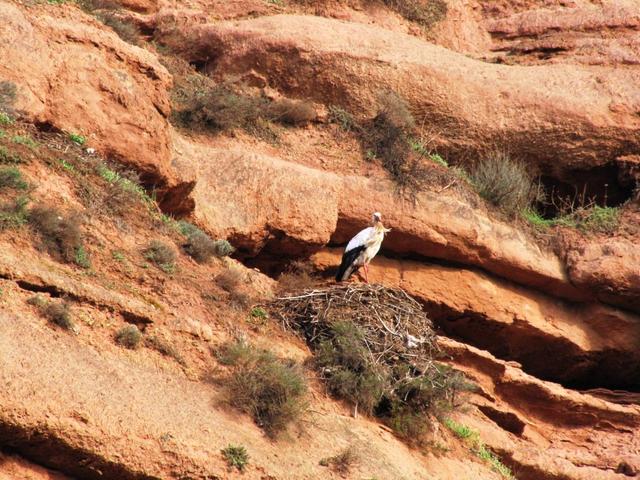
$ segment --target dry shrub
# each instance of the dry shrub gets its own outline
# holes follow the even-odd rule
[[[0,112],[4,112],[8,114],[14,114],[13,107],[16,98],[17,90],[16,85],[12,82],[2,80],[4,81],[0,81]]]
[[[142,340],[142,334],[136,325],[126,325],[116,332],[115,339],[118,344],[126,348],[131,349],[136,349],[139,347]]]
[[[238,406],[244,411],[252,416],[256,423],[270,435],[274,436],[285,429],[287,425],[299,417],[306,408],[305,396],[307,391],[307,385],[299,365],[291,361],[279,359],[270,351],[255,348],[242,342],[236,342],[225,345],[219,355],[220,362],[231,367],[230,377],[224,382],[228,389],[230,403]]]
[[[87,255],[82,243],[81,218],[78,214],[64,215],[58,210],[53,208],[40,205],[33,208],[29,213],[29,222],[40,232],[45,246],[50,253],[59,255],[65,262],[72,262],[84,267],[88,261]]]
[[[164,356],[172,358],[178,363],[182,366],[186,366],[186,363],[183,357],[176,347],[169,341],[157,335],[151,335],[145,337],[145,345],[149,348],[151,348],[157,351]]]
[[[75,325],[71,317],[71,311],[70,304],[64,301],[59,303],[53,302],[47,303],[42,307],[42,311],[49,320],[62,328],[66,330],[74,330]]]
[[[543,200],[543,194],[524,163],[513,159],[503,152],[494,152],[474,165],[470,175],[472,183],[481,196],[510,215],[514,215],[531,206],[534,202]]]
[[[0,231],[11,229],[16,229],[27,223],[28,219],[28,214],[27,207],[28,201],[27,197],[20,196],[13,202],[0,206]]]
[[[432,324],[423,311],[420,304],[401,290],[375,285],[356,284],[309,291],[277,299],[269,305],[271,315],[280,319],[285,326],[301,332],[315,353],[314,362],[332,394],[354,403],[360,410],[378,417],[395,429],[398,435],[412,442],[421,443],[423,439],[422,433],[428,428],[430,419],[455,406],[456,394],[471,387],[460,373],[436,361],[442,355],[436,343]]]
[[[448,7],[445,0],[382,0],[386,5],[395,10],[401,15],[410,21],[414,21],[420,24],[427,29],[431,29],[434,25],[445,18],[448,11]]]
[[[173,247],[167,243],[157,240],[153,240],[143,252],[144,258],[154,263],[161,269],[167,273],[172,273],[175,269],[175,263],[177,256]]]
[[[199,263],[205,263],[213,256],[220,257],[224,257],[232,254],[235,250],[227,240],[222,239],[214,240],[206,233],[193,225],[186,222],[179,222],[179,227],[182,233],[187,236],[187,242],[183,247],[186,252]]]
[[[351,446],[349,446],[336,455],[320,460],[320,465],[330,467],[339,474],[344,475],[348,474],[353,466],[359,461],[359,456],[355,448]]]
[[[123,40],[133,45],[140,45],[140,32],[137,26],[127,20],[112,13],[100,13],[95,16],[99,20],[104,24],[109,27]]]
[[[22,174],[18,168],[14,167],[0,167],[0,189],[5,188],[20,190],[24,190],[28,188],[27,182],[23,179]]]
[[[312,102],[287,99],[282,99],[274,101],[266,107],[266,114],[269,120],[292,125],[302,125],[313,121],[316,117],[316,112]]]
[[[244,277],[241,271],[237,269],[233,268],[228,268],[216,277],[216,283],[223,289],[228,292],[231,292],[237,289],[237,287],[244,283]]]

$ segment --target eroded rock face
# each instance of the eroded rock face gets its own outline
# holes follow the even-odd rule
[[[290,95],[308,98],[327,104],[337,104],[356,112],[374,115],[378,92],[394,89],[408,101],[418,123],[435,130],[434,146],[445,154],[474,156],[480,154],[492,145],[496,148],[507,145],[511,154],[544,168],[547,175],[561,178],[573,171],[607,164],[618,156],[640,152],[640,88],[634,70],[570,65],[556,65],[529,67],[495,65],[474,60],[410,36],[365,25],[307,16],[278,15],[242,21],[197,25],[166,38],[187,60],[206,64],[208,73],[216,77],[254,71],[268,79],[271,85]]]
[[[485,416],[485,421],[468,418],[468,422],[481,431],[482,439],[511,466],[519,479],[528,480],[549,479],[596,480],[622,480],[626,471],[634,471],[640,464],[638,428],[640,424],[640,409],[636,406],[617,405],[600,399],[563,388],[556,384],[542,381],[524,373],[513,363],[499,360],[486,352],[452,340],[441,338],[440,343],[450,356],[453,364],[476,381],[479,389],[471,400]]]
[[[640,388],[640,317],[595,303],[577,304],[563,301],[471,269],[404,260],[395,260],[377,256],[371,264],[370,281],[401,287],[424,303],[429,315],[446,333],[477,347],[487,350],[499,357],[521,362],[527,372],[541,378],[583,387]],[[335,269],[340,262],[341,250],[327,249],[312,256],[312,263],[321,270]]]
[[[239,151],[206,147],[177,136],[175,166],[188,178],[196,181],[194,196],[196,207],[195,214],[215,235],[228,237],[248,255],[265,254],[292,257],[310,254],[330,242],[345,243],[356,233],[367,225],[373,211],[382,211],[384,222],[392,229],[383,247],[391,252],[444,259],[480,267],[518,282],[572,298],[580,298],[580,293],[569,284],[562,263],[555,255],[540,248],[517,229],[490,217],[484,210],[472,207],[454,196],[424,192],[415,205],[398,198],[389,181],[353,176],[343,176],[306,167],[276,158]]]
[[[640,312],[640,248],[637,243],[630,240],[619,238],[610,238],[599,242],[593,241],[584,243],[569,251],[567,258],[568,271],[572,282],[578,287],[587,291],[591,291],[595,296],[605,302],[614,304]]]
[[[140,172],[145,183],[158,186],[160,190],[177,187],[177,181],[170,164],[170,135],[167,117],[170,110],[168,91],[172,78],[152,54],[147,51],[124,42],[112,31],[84,13],[77,7],[69,5],[20,7],[16,3],[0,2],[0,59],[0,80],[13,82],[17,88],[15,107],[27,120],[86,136],[90,146]]]

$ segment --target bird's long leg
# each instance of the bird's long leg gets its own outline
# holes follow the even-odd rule
[[[367,284],[369,283],[368,278],[368,266],[365,262],[364,266],[365,276],[365,280]]]

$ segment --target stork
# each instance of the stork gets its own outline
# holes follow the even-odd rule
[[[368,284],[368,265],[378,252],[380,248],[385,234],[391,230],[385,228],[381,219],[381,213],[375,212],[372,217],[372,226],[364,229],[351,239],[348,244],[343,255],[341,264],[336,277],[336,281],[340,282],[346,280],[356,271],[361,267],[364,267],[365,276],[365,280]]]

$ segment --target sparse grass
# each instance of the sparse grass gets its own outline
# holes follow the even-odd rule
[[[18,164],[23,163],[23,161],[19,154],[9,151],[5,146],[0,146],[0,164]]]
[[[339,474],[344,475],[348,474],[352,468],[359,460],[359,456],[355,448],[351,446],[349,446],[336,455],[334,456],[321,459],[319,463],[321,466],[330,467]]]
[[[126,348],[131,349],[136,349],[140,346],[142,339],[142,334],[136,325],[128,325],[123,327],[116,332],[115,339],[118,344]]]
[[[478,432],[463,424],[457,422],[447,417],[443,422],[456,436],[464,441],[475,455],[482,460],[490,464],[492,469],[508,480],[516,480],[509,468],[501,462],[498,456],[493,453],[482,441]]]
[[[229,467],[234,468],[242,472],[245,468],[249,461],[249,456],[244,446],[238,446],[230,444],[225,448],[221,450],[221,452],[227,463]]]
[[[105,204],[111,211],[117,214],[122,215],[130,211],[133,206],[140,202],[150,207],[153,203],[153,198],[152,200],[140,184],[137,174],[131,171],[119,172],[102,163],[98,163],[96,167],[97,174],[109,185],[109,191],[106,197]]]
[[[69,133],[68,136],[70,140],[78,145],[84,145],[86,142],[86,138],[83,136],[79,134],[73,133]]]
[[[81,221],[79,215],[64,215],[57,209],[40,205],[33,208],[29,213],[29,222],[40,232],[45,246],[50,253],[55,253],[61,256],[64,261],[71,263],[75,263],[84,268],[88,267],[89,263],[89,259],[82,243]]]
[[[113,252],[112,250],[112,258],[116,261],[120,262],[121,263],[125,261],[126,259],[126,257],[124,253],[118,250],[114,250]]]
[[[532,206],[535,202],[543,200],[541,190],[528,171],[524,163],[511,159],[505,152],[495,152],[477,163],[473,168],[470,175],[472,183],[479,195],[509,215],[514,215]]]
[[[152,262],[166,273],[173,273],[175,270],[175,264],[177,257],[175,250],[171,245],[158,240],[153,240],[143,252],[144,258]]]
[[[8,188],[6,189],[25,190],[28,188],[28,184],[23,178],[20,170],[15,167],[0,167],[0,189]]]
[[[230,267],[216,277],[216,283],[223,289],[228,292],[235,291],[240,284],[244,283],[244,276],[239,269]]]
[[[549,219],[542,217],[538,211],[533,208],[526,208],[521,213],[522,217],[537,229],[546,230],[555,226],[578,229],[584,233],[591,233],[595,232],[607,234],[612,234],[618,227],[619,223],[620,209],[617,207],[603,207],[596,205],[586,208],[578,208],[573,212]]]
[[[186,363],[183,357],[175,346],[169,341],[157,335],[151,335],[145,337],[144,341],[146,346],[153,349],[157,351],[161,354],[168,357],[173,358],[179,364],[186,367]]]
[[[261,307],[257,306],[252,309],[250,313],[251,317],[258,319],[264,319],[268,318],[268,315],[266,311]]]
[[[28,222],[28,213],[27,209],[28,201],[28,197],[20,196],[12,203],[0,207],[0,231],[11,229],[17,229]]]
[[[30,136],[26,135],[15,135],[12,139],[13,143],[20,144],[28,147],[34,149],[38,147],[38,145]]]
[[[299,366],[291,361],[278,359],[272,352],[256,348],[241,342],[236,342],[225,345],[219,355],[220,362],[232,368],[229,379],[224,382],[228,389],[230,402],[252,416],[256,423],[270,435],[274,436],[283,430],[303,413],[306,408],[305,396],[307,391],[306,381]]]

